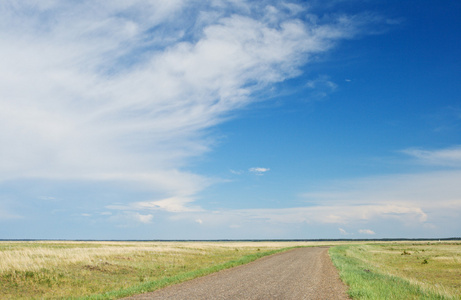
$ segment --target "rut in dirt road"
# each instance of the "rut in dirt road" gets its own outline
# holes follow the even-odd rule
[[[313,248],[299,248],[260,259],[249,264],[222,271],[153,292],[134,296],[126,299],[186,299],[190,300],[199,299],[282,299],[286,300],[293,299],[349,299],[346,292],[347,288],[340,280],[337,272],[328,255],[328,248],[321,247]]]

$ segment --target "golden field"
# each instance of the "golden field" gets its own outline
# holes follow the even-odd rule
[[[406,241],[400,242],[365,241],[279,242],[142,242],[108,242],[50,241],[12,242],[2,241],[0,247],[0,299],[86,299],[112,299],[153,290],[240,264],[247,263],[262,256],[291,247],[332,246],[329,253],[337,253],[332,257],[341,271],[341,277],[350,287],[350,295],[357,299],[383,299],[402,296],[411,299],[461,299],[461,241],[427,242]]]
[[[143,284],[224,264],[231,261],[237,260],[248,255],[257,254],[286,247],[305,246],[311,244],[299,242],[82,242],[60,241],[35,241],[33,242],[0,242],[0,280],[2,288],[0,294],[1,299],[57,298],[80,297],[124,289]]]

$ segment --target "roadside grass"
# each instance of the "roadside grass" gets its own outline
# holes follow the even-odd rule
[[[0,299],[60,299],[64,298],[113,299],[154,290],[173,284],[252,261],[263,256],[286,250],[292,247],[307,245],[300,242],[0,242]]]
[[[244,256],[239,259],[230,261],[225,263],[206,268],[171,276],[148,282],[124,289],[117,290],[97,295],[93,295],[79,298],[82,299],[115,299],[132,295],[144,293],[157,290],[164,287],[182,282],[213,273],[222,270],[245,264],[246,264],[264,256],[275,254],[281,252],[286,251],[293,248],[283,248],[281,249],[268,251],[261,253],[252,254]]]
[[[334,264],[339,270],[341,279],[349,286],[349,295],[356,299],[461,299],[461,242],[399,242],[393,243],[350,245],[344,245],[330,248],[329,252]]]

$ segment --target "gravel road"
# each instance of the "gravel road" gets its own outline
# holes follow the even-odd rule
[[[326,247],[317,247],[313,248],[299,248],[270,256],[265,257],[248,264],[225,270],[153,292],[134,296],[126,299],[186,299],[190,300],[197,299],[285,299],[348,299],[346,292],[346,287],[340,280],[337,272],[328,255]]]

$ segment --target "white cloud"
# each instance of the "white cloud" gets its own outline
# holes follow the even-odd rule
[[[235,175],[241,175],[245,172],[244,171],[240,170],[232,170],[231,168],[230,172]]]
[[[307,224],[316,225],[321,224],[325,225],[332,224],[343,225],[347,224],[350,225],[365,222],[371,222],[376,220],[398,222],[404,224],[423,224],[427,219],[427,214],[418,207],[408,207],[404,204],[400,205],[376,205],[363,205],[359,206],[347,205],[334,205],[303,207],[279,208],[274,208],[223,210],[212,212],[203,210],[189,214],[176,215],[173,219],[194,218],[198,216],[203,220],[210,224],[227,224],[264,222],[266,224],[278,225],[287,224]]]
[[[331,81],[328,76],[323,75],[313,80],[309,80],[306,84],[307,87],[312,90],[311,97],[319,100],[325,98],[337,89],[337,84]]]
[[[409,206],[429,208],[436,208],[442,206],[448,206],[457,203],[461,197],[461,187],[458,183],[461,179],[461,170],[447,170],[443,171],[426,172],[411,174],[396,174],[381,176],[374,176],[334,182],[326,184],[324,188],[325,192],[318,191],[311,193],[306,193],[302,196],[310,203],[315,203],[319,205],[339,205],[343,203],[347,203],[355,205],[361,205],[404,204]]]
[[[211,212],[205,210],[177,215],[174,219],[194,219],[199,218],[208,224],[216,226],[229,226],[233,224],[242,224],[242,228],[253,227],[263,223],[266,228],[279,228],[295,224],[309,227],[339,225],[339,231],[343,234],[348,233],[343,226],[363,234],[372,234],[377,231],[384,236],[395,234],[388,231],[388,227],[397,226],[400,233],[406,230],[415,230],[419,236],[457,236],[456,228],[461,226],[459,218],[461,211],[461,171],[440,171],[416,174],[402,174],[372,177],[332,182],[322,189],[302,195],[310,205],[284,208],[236,209],[223,210]],[[374,230],[368,229],[364,226],[373,226]]]
[[[299,68],[309,62],[310,56],[329,50],[335,41],[353,36],[356,30],[350,19],[341,18],[329,24],[304,23],[294,17],[303,8],[275,3],[272,8],[249,2],[203,2],[199,13],[194,1],[117,1],[99,2],[89,1],[67,2],[37,1],[9,2],[0,6],[0,136],[2,163],[0,167],[0,181],[28,179],[106,181],[142,186],[164,196],[164,200],[131,204],[125,206],[171,211],[189,211],[196,194],[211,183],[210,179],[184,171],[190,158],[205,154],[213,146],[205,136],[207,129],[223,121],[234,111],[256,100],[251,95],[267,86],[299,75]],[[222,7],[233,7],[233,14],[229,15],[222,11]],[[270,169],[254,168],[253,173],[262,174]]]
[[[434,150],[410,149],[403,150],[402,152],[415,158],[421,163],[439,166],[457,167],[461,167],[461,146],[452,147],[444,149]]]
[[[326,88],[330,90],[334,90],[337,88],[337,84],[333,83],[335,82],[330,81],[328,76],[322,75],[324,76],[320,76],[314,80],[310,80],[306,83],[307,87],[308,87],[312,89],[320,88],[321,87]]]
[[[402,222],[411,220],[413,222],[423,222],[427,220],[427,215],[420,207],[409,207],[405,205],[391,204],[363,205],[355,206],[347,204],[345,205],[335,205],[307,207],[299,207],[275,209],[262,209],[242,210],[241,212],[254,219],[263,219],[270,222],[281,223],[295,223],[330,224],[347,224],[355,222],[359,220],[365,221],[369,221],[377,219],[393,219]]]
[[[392,220],[405,227],[412,226],[439,229],[441,235],[448,222],[454,228],[461,225],[457,217],[461,212],[461,170],[446,170],[445,171],[429,172],[410,174],[401,174],[364,178],[352,180],[339,181],[325,186],[325,193],[317,192],[305,194],[306,200],[317,209],[325,208],[325,213],[319,213],[326,218],[326,211],[330,211],[337,221],[343,221],[349,224],[355,223],[358,227],[363,220],[366,224],[378,222],[383,230],[387,226],[385,220]]]
[[[341,235],[348,235],[349,234],[346,230],[342,228],[338,228],[338,230],[339,230]]]
[[[112,223],[116,224],[117,227],[124,228],[136,228],[140,225],[147,225],[152,224],[154,219],[154,215],[150,213],[126,210],[127,211],[120,211],[116,213],[104,214],[100,214],[105,217],[103,219]]]
[[[195,200],[191,198],[172,197],[170,198],[155,201],[137,202],[133,204],[134,209],[153,210],[161,210],[171,212],[183,212],[196,211],[200,211],[201,209],[197,207],[187,205]]]
[[[134,218],[138,221],[142,223],[147,224],[152,222],[153,216],[152,214],[143,215],[143,214],[136,213],[135,215],[134,213]]]
[[[252,167],[254,168],[250,168],[249,171],[250,172],[257,175],[262,175],[267,172],[271,170],[268,168],[256,167]]]
[[[133,202],[127,205],[110,205],[105,208],[109,209],[125,211],[162,211],[178,213],[183,212],[190,212],[199,211],[203,210],[199,207],[191,205],[194,200],[193,198],[181,197],[172,197],[164,199],[159,200],[147,201]]]

